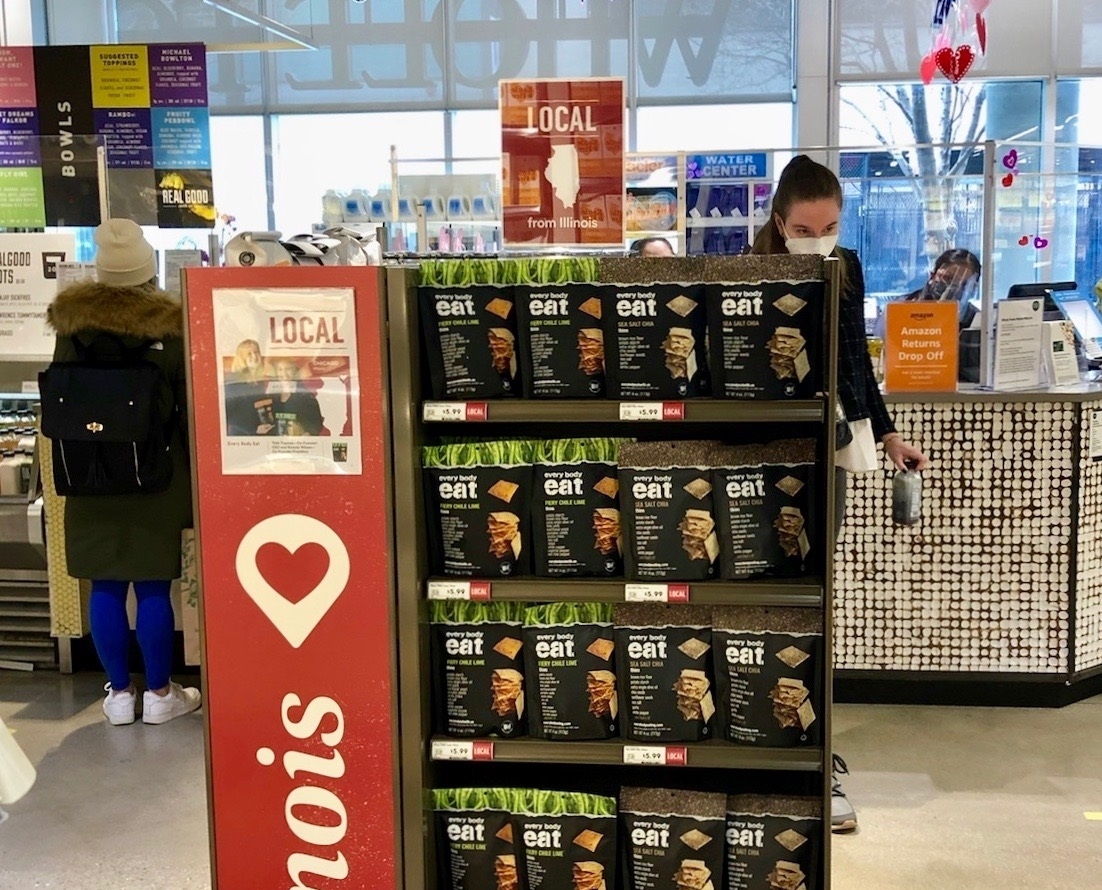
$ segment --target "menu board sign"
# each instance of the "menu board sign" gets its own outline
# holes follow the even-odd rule
[[[164,227],[213,227],[214,220],[207,92],[206,51],[202,44],[0,47],[0,225],[13,227],[94,226],[101,222],[98,147],[105,150],[111,214],[143,224]]]
[[[564,244],[594,247],[622,246],[624,223],[624,80],[617,78],[503,80],[499,83],[502,138],[504,238],[505,246],[531,246]]]

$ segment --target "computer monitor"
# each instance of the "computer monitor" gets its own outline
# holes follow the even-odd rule
[[[1063,281],[1065,282],[1013,284],[1008,290],[1007,299],[1019,300],[1038,299],[1044,299],[1043,320],[1048,321],[1058,321],[1063,319],[1064,315],[1058,302],[1054,297],[1055,293],[1077,291],[1077,284],[1073,281]]]

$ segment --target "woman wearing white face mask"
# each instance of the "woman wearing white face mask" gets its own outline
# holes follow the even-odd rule
[[[881,466],[875,449],[878,440],[895,466],[902,469],[908,464],[922,470],[929,464],[924,454],[903,440],[896,431],[877,384],[867,346],[864,322],[865,285],[858,255],[837,245],[843,197],[840,182],[832,170],[800,154],[785,167],[773,197],[771,218],[754,239],[752,254],[812,254],[837,257],[842,263],[842,297],[840,305],[838,393],[852,439],[837,452],[835,519],[837,531],[845,517],[846,471],[869,472]],[[851,831],[857,828],[856,813],[842,791],[836,774],[849,772],[844,762],[835,754],[835,779],[832,803],[832,826],[834,831]]]

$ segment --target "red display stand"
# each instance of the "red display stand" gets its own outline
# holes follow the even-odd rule
[[[398,794],[389,473],[385,336],[377,268],[278,268],[274,269],[187,269],[185,279],[192,450],[202,597],[203,669],[213,884],[217,890],[252,890],[256,888],[386,888],[398,886]],[[257,345],[268,377],[244,384],[227,344],[238,337],[242,355]],[[242,405],[257,412],[255,429],[233,431],[234,416]],[[321,428],[301,405],[313,398],[320,402]]]

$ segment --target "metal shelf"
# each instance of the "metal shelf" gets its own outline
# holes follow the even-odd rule
[[[824,418],[824,402],[817,400],[798,400],[790,401],[695,399],[682,401],[641,400],[636,401],[503,399],[483,402],[430,402],[432,406],[448,405],[457,407],[457,417],[442,421],[427,415],[423,405],[422,418],[425,423],[449,422],[470,423],[607,423],[611,422],[640,423],[704,423],[821,422]],[[674,414],[667,420],[641,421],[622,419],[622,406],[645,405],[674,406]]]
[[[716,581],[685,583],[634,583],[619,579],[546,579],[540,578],[498,579],[471,582],[454,578],[433,577],[425,587],[439,584],[454,591],[453,595],[439,596],[429,595],[429,599],[487,599],[506,601],[535,602],[624,602],[628,601],[685,602],[709,605],[775,606],[822,608],[824,599],[822,579],[816,578],[769,579],[738,581]],[[646,587],[654,591],[651,596],[634,594],[632,588]],[[476,593],[470,596],[472,585]],[[465,596],[461,589],[467,585]]]
[[[480,739],[473,742],[484,750],[492,745],[492,756],[474,758],[483,762],[544,763],[608,765],[635,765],[625,761],[625,749],[676,750],[684,751],[684,766],[702,768],[820,772],[823,764],[822,748],[760,748],[736,745],[720,741],[680,744],[647,744],[617,740],[582,742],[561,742],[530,739]],[[429,744],[429,755],[432,760],[433,743],[450,744],[461,740],[434,736]],[[656,764],[655,769],[675,767]]]

